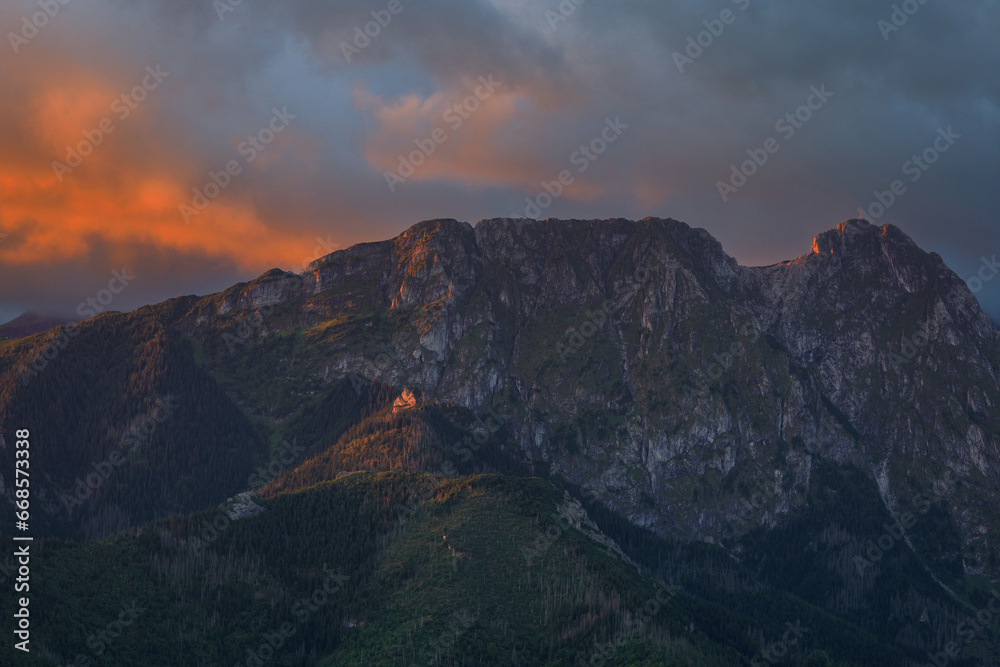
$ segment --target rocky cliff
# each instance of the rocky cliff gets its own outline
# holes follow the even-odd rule
[[[738,536],[758,525],[774,525],[805,501],[818,460],[858,467],[877,483],[884,505],[897,515],[948,472],[961,482],[945,500],[962,535],[964,567],[973,572],[996,565],[1000,470],[1000,362],[998,333],[965,285],[936,254],[923,252],[899,229],[854,219],[816,237],[810,253],[769,267],[741,267],[707,232],[673,220],[544,221],[497,219],[468,224],[451,220],[423,221],[391,241],[358,245],[315,261],[301,277],[276,271],[197,304],[180,326],[195,337],[244,325],[236,342],[260,341],[297,325],[317,365],[305,366],[280,357],[269,371],[305,381],[357,376],[481,413],[489,407],[506,418],[521,456],[540,473],[568,481],[632,521],[664,534],[714,541]]]

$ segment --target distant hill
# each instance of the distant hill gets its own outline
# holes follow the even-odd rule
[[[72,320],[67,318],[40,314],[29,311],[0,326],[0,338],[14,339],[32,335],[66,324]]]

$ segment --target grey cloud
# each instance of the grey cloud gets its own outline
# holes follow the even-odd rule
[[[893,2],[753,2],[682,75],[670,56],[733,2],[588,1],[551,32],[544,16],[560,2],[403,0],[404,10],[353,64],[342,61],[339,45],[388,3],[246,0],[221,22],[208,0],[115,0],[104,4],[108,22],[89,21],[75,41],[107,44],[101,63],[117,50],[144,64],[158,58],[176,68],[176,84],[158,108],[154,133],[119,146],[141,164],[186,166],[194,181],[226,159],[240,134],[256,129],[272,104],[289,104],[302,111],[295,132],[315,153],[279,160],[280,173],[249,173],[227,196],[246,197],[269,224],[293,226],[354,241],[388,237],[423,218],[452,217],[471,220],[509,214],[540,189],[529,183],[552,178],[578,144],[591,138],[605,116],[620,115],[632,125],[628,135],[579,178],[582,185],[602,185],[606,192],[596,199],[561,198],[543,215],[583,218],[656,215],[678,217],[710,231],[741,261],[766,264],[803,253],[813,235],[852,216],[898,176],[902,163],[931,142],[938,127],[952,125],[964,138],[878,222],[892,222],[912,234],[927,250],[937,250],[962,273],[974,270],[985,248],[1000,253],[999,196],[992,179],[1000,170],[998,138],[1000,5],[994,1],[928,2],[886,42],[875,23],[891,14]],[[528,99],[524,127],[498,128],[504,151],[481,158],[525,165],[527,187],[491,187],[441,181],[412,182],[390,197],[380,173],[365,163],[360,150],[377,125],[348,102],[349,92],[363,87],[389,99],[406,93],[461,92],[464,79],[492,72]],[[825,83],[838,94],[727,203],[720,201],[715,184],[774,132],[774,120],[803,102],[811,86]],[[184,267],[214,286],[233,270],[209,266],[199,272],[195,257]],[[979,294],[997,318],[1000,314],[1000,287]],[[662,201],[645,201],[636,193],[639,185],[663,191]],[[123,6],[129,13],[118,21],[109,16]]]

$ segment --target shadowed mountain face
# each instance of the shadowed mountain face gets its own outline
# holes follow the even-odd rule
[[[657,557],[646,561],[638,530],[649,539],[720,544],[756,576],[845,618],[861,613],[897,615],[901,625],[876,629],[918,651],[928,645],[915,628],[928,605],[949,619],[970,575],[998,576],[1000,528],[1000,335],[966,286],[936,255],[923,252],[900,229],[852,220],[816,237],[810,253],[769,267],[742,267],[706,232],[673,220],[535,221],[502,219],[471,225],[451,220],[423,221],[391,241],[359,245],[315,261],[302,276],[276,270],[208,298],[185,297],[125,314],[112,314],[0,345],[4,434],[23,424],[47,424],[54,444],[33,458],[40,528],[56,535],[96,538],[167,514],[202,509],[252,487],[265,497],[293,492],[358,471],[418,470],[454,476],[485,472],[544,477],[582,500],[607,526],[618,525],[623,548],[657,576],[678,575],[677,566]],[[878,577],[908,566],[928,580],[889,604],[894,589]],[[897,523],[907,529],[888,549],[879,539]],[[0,492],[12,496],[12,482],[1,472]]]
[[[235,356],[277,347],[284,330],[288,352],[262,365],[261,373],[287,378],[288,389],[351,374],[396,388],[415,387],[428,399],[465,407],[478,414],[490,406],[507,420],[518,456],[539,471],[577,484],[636,523],[664,534],[719,540],[759,523],[773,524],[803,501],[816,460],[855,465],[876,480],[885,506],[894,511],[949,471],[964,483],[951,500],[970,568],[987,564],[997,507],[999,364],[997,332],[964,284],[935,254],[926,254],[898,229],[853,220],[817,237],[811,253],[789,262],[762,268],[740,267],[707,232],[671,220],[584,222],[488,220],[474,227],[454,221],[423,222],[392,241],[354,247],[317,261],[301,279],[275,272],[193,305],[176,326],[197,340],[222,335]],[[747,511],[739,488],[766,484],[769,500]],[[270,419],[295,418],[271,411]],[[242,333],[233,324],[246,317]]]
[[[1000,388],[997,332],[963,283],[933,254],[925,253],[895,227],[851,221],[817,237],[810,253],[792,261],[761,268],[740,267],[708,233],[673,220],[635,222],[488,220],[474,226],[454,221],[422,222],[391,241],[363,244],[316,261],[302,277],[276,271],[212,297],[177,300],[131,313],[89,320],[80,326],[84,339],[111,326],[155,322],[159,338],[183,336],[202,364],[271,437],[302,414],[304,400],[337,378],[358,378],[392,388],[415,387],[424,398],[482,412],[489,406],[507,421],[518,458],[543,473],[575,483],[634,522],[662,533],[717,541],[763,521],[772,524],[803,501],[817,459],[856,465],[878,482],[883,502],[892,510],[950,470],[964,485],[952,500],[972,568],[986,563],[996,521]],[[20,367],[51,333],[4,348],[8,378],[27,372],[30,384],[54,382],[78,341],[40,372]],[[740,488],[768,486],[768,501],[747,511]],[[26,391],[13,382],[5,401],[13,401]],[[270,393],[251,382],[266,378]]]

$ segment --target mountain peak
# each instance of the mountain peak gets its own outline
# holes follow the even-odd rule
[[[32,335],[66,324],[71,321],[69,318],[29,311],[0,326],[0,337],[15,339]]]
[[[815,237],[812,246],[812,252],[819,255],[836,253],[864,244],[878,245],[887,243],[914,249],[918,248],[915,242],[904,232],[896,226],[889,224],[878,227],[863,219],[852,219],[839,224],[834,228]]]
[[[860,237],[874,236],[877,228],[868,221],[861,219],[851,219],[838,225],[834,229],[821,233],[814,238],[812,252],[816,254],[831,254],[843,248]]]

